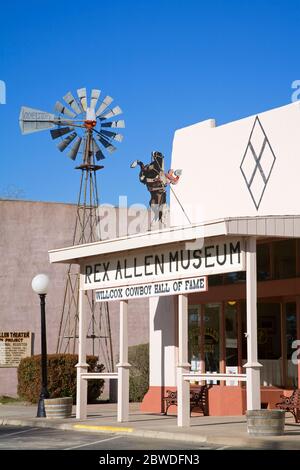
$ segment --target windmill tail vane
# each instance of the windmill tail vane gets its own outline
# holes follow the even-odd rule
[[[79,153],[83,155],[82,165],[93,165],[95,157],[97,161],[106,159],[106,153],[111,154],[117,150],[117,147],[113,144],[122,142],[124,136],[115,129],[125,128],[125,124],[124,120],[115,120],[115,117],[123,113],[119,106],[111,107],[114,98],[107,95],[102,101],[100,100],[101,91],[97,89],[92,89],[89,101],[86,88],[81,88],[77,90],[76,98],[70,91],[63,97],[63,102],[57,101],[55,105],[55,114],[24,106],[21,109],[19,120],[22,134],[28,134],[49,129],[53,140],[59,139],[57,146],[61,152],[68,149],[67,155],[74,161]]]

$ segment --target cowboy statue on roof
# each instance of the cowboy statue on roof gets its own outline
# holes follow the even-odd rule
[[[139,181],[146,185],[151,197],[149,203],[150,207],[153,211],[154,215],[154,221],[164,222],[163,217],[166,210],[166,189],[169,184],[177,184],[177,183],[182,172],[182,170],[174,170],[170,169],[167,173],[164,170],[164,157],[161,152],[157,151],[151,152],[151,162],[145,165],[142,161],[136,160],[131,164],[131,168],[135,168],[138,164],[140,166]]]

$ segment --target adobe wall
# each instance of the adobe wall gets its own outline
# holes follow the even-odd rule
[[[0,257],[1,261],[0,278],[0,331],[32,331],[34,335],[34,354],[38,354],[40,350],[40,309],[38,296],[32,292],[31,280],[37,274],[42,272],[48,274],[51,281],[49,291],[46,298],[47,335],[47,345],[49,353],[55,353],[64,293],[66,266],[60,264],[50,265],[48,257],[48,250],[71,245],[76,215],[76,206],[71,204],[54,203],[13,200],[0,200]],[[129,302],[129,345],[138,344],[149,341],[148,334],[148,298]],[[0,395],[16,396],[17,392],[17,368],[0,368]],[[110,302],[110,315],[114,356],[117,361],[119,342],[119,313],[118,302]]]

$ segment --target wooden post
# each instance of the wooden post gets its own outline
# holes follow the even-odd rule
[[[242,321],[241,308],[241,304],[239,300],[237,303],[237,342],[238,362],[238,373],[243,373],[242,360]],[[240,387],[244,386],[243,385],[241,381],[239,383],[239,387]]]
[[[120,359],[118,364],[116,366],[118,369],[118,406],[117,416],[118,422],[127,422],[129,419],[129,371],[130,365],[128,362],[128,300],[120,300],[120,334],[119,355]]]
[[[178,354],[177,379],[177,405],[178,411],[177,424],[181,427],[190,425],[190,382],[183,380],[182,375],[190,371],[190,365],[188,362],[188,296],[185,294],[179,294],[178,297]]]
[[[247,396],[247,410],[261,410],[260,387],[260,367],[263,367],[258,362],[257,326],[257,278],[256,255],[256,239],[253,237],[249,237],[247,241],[246,268],[247,269],[246,276],[247,304],[247,363],[243,366],[246,368],[247,380],[246,384]]]
[[[87,380],[81,378],[81,373],[86,373],[88,369],[88,365],[86,362],[86,337],[87,333],[86,316],[84,310],[84,297],[85,292],[82,287],[83,285],[83,275],[81,270],[79,277],[79,288],[78,311],[79,318],[78,321],[79,332],[78,345],[78,363],[76,364],[77,372],[77,382],[76,387],[77,387],[76,410],[76,419],[85,419],[87,415]]]

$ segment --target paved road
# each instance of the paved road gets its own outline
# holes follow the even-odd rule
[[[223,450],[223,446],[210,446],[203,444],[191,444],[180,441],[140,438],[128,435],[124,436],[113,434],[67,431],[48,428],[32,427],[4,426],[0,426],[0,450],[43,450],[47,449],[66,450],[146,450],[203,450],[216,449]]]

